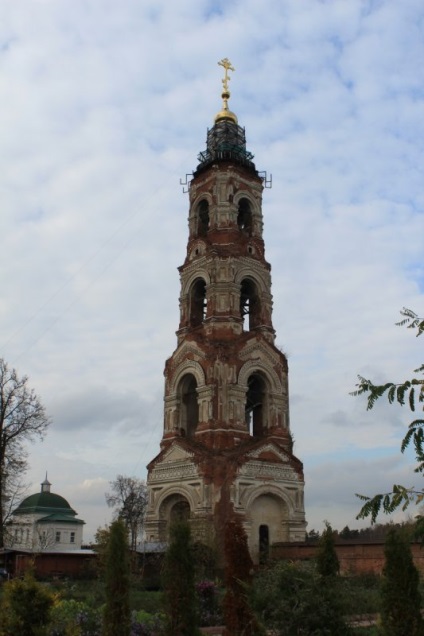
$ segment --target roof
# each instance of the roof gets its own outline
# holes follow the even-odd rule
[[[74,518],[74,516],[70,514],[54,513],[41,518],[38,521],[39,524],[55,522],[67,523],[78,524],[84,524],[86,523],[82,520]]]
[[[15,515],[25,514],[42,513],[46,514],[61,513],[70,516],[74,516],[77,514],[75,510],[73,510],[67,500],[61,496],[50,492],[39,492],[24,499],[14,511]]]

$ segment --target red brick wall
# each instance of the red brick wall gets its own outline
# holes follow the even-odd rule
[[[340,562],[341,573],[346,574],[381,573],[384,563],[384,542],[376,543],[346,543],[340,544],[336,544],[335,548]],[[273,545],[271,551],[271,557],[277,559],[288,559],[294,561],[310,560],[315,557],[318,546],[304,543],[279,543]],[[415,564],[421,573],[424,574],[424,550],[419,543],[413,543],[411,547]]]

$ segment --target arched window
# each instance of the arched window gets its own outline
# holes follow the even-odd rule
[[[240,303],[240,312],[241,316],[244,320],[244,329],[249,331],[260,325],[260,303],[256,285],[251,279],[244,279],[241,284]]]
[[[182,435],[189,437],[193,436],[198,424],[199,416],[199,412],[197,390],[197,383],[195,377],[191,374],[187,374],[181,381],[179,387],[180,410],[181,414],[180,425],[180,431]]]
[[[252,231],[252,215],[250,206],[250,202],[245,198],[242,198],[239,203],[238,209],[238,213],[237,222],[239,229],[251,237]]]
[[[197,279],[192,285],[190,293],[190,326],[198,326],[203,322],[206,316],[206,309],[207,305],[206,296],[206,282],[202,279]]]
[[[264,564],[268,561],[269,553],[269,526],[264,524],[259,526],[259,562],[262,566]]]
[[[198,236],[206,236],[209,229],[209,203],[204,199],[198,204],[197,213],[197,224]]]
[[[265,397],[265,384],[263,378],[258,374],[252,374],[248,380],[248,388],[246,396],[246,403],[245,407],[246,421],[250,434],[254,437],[259,437],[263,435],[263,430],[264,426],[263,417]]]

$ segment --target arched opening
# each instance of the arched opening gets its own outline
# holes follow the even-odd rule
[[[198,236],[206,236],[209,229],[209,203],[204,199],[198,204],[197,213],[197,220]]]
[[[202,279],[197,279],[192,285],[190,293],[190,325],[194,327],[200,325],[206,317],[207,302],[206,297],[206,282]]]
[[[251,528],[249,538],[249,548],[253,559],[256,564],[262,561],[270,552],[271,546],[277,542],[288,541],[289,537],[289,510],[286,503],[281,497],[270,492],[261,494],[248,506],[248,516],[251,523]]]
[[[242,198],[239,203],[238,207],[238,211],[237,222],[239,229],[251,237],[252,231],[252,215],[250,206],[250,202],[246,198]]]
[[[263,435],[264,422],[263,421],[263,416],[265,397],[265,384],[263,378],[258,374],[252,374],[248,380],[248,387],[246,395],[245,413],[247,426],[250,434],[254,437],[259,437]]]
[[[190,520],[190,505],[187,499],[183,494],[177,493],[173,493],[164,499],[159,508],[159,541],[169,541],[169,531],[171,524],[180,521]]]
[[[181,500],[174,504],[171,509],[170,514],[170,522],[173,523],[183,521],[188,521],[190,517],[190,508],[189,503],[185,500]]]
[[[256,284],[252,279],[244,279],[241,284],[240,303],[240,313],[243,320],[243,326],[246,331],[249,331],[260,325],[260,302]]]
[[[199,418],[199,412],[197,390],[197,383],[195,377],[191,374],[187,374],[181,381],[179,387],[180,409],[181,414],[180,425],[180,432],[182,436],[192,437],[197,427]]]
[[[259,527],[259,563],[264,564],[268,561],[269,555],[269,526],[262,523]]]

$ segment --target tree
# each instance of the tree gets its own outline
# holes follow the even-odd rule
[[[198,627],[199,621],[197,609],[195,583],[195,569],[193,549],[190,527],[186,521],[177,521],[170,526],[170,542],[165,557],[162,574],[166,620],[165,636],[199,636],[200,632]]]
[[[354,396],[367,394],[367,410],[372,409],[377,401],[385,394],[390,404],[397,403],[403,406],[407,403],[409,408],[413,413],[418,408],[424,410],[424,380],[417,376],[400,383],[389,382],[381,385],[377,385],[361,376],[358,376],[357,390],[351,393]],[[424,490],[405,487],[399,484],[395,484],[390,492],[382,493],[373,496],[357,495],[361,500],[365,502],[356,518],[362,518],[371,517],[371,523],[374,523],[381,509],[385,513],[389,514],[400,507],[405,510],[411,502],[420,503],[424,500]],[[415,473],[424,473],[424,418],[418,418],[411,422],[401,444],[401,453],[413,442],[417,463]],[[424,334],[424,320],[408,308],[404,308],[400,313],[404,317],[395,325],[417,330],[416,337]],[[424,374],[424,363],[418,368],[413,371],[417,374]]]
[[[325,528],[319,540],[316,558],[318,573],[323,577],[335,576],[339,573],[340,565],[338,557],[335,548],[334,533],[330,524],[325,520]]]
[[[130,546],[132,550],[135,550],[137,543],[137,539],[142,530],[147,504],[147,488],[145,482],[135,477],[130,477],[122,475],[118,475],[116,479],[110,482],[112,493],[105,493],[106,501],[108,506],[115,509],[115,517],[123,521],[130,536]]]
[[[224,634],[228,636],[255,636],[263,633],[249,604],[248,595],[252,581],[253,565],[248,549],[246,533],[239,518],[236,517],[225,524],[224,546],[225,560],[225,580],[226,590],[223,602],[224,619],[226,628]]]
[[[20,379],[15,369],[10,370],[5,361],[0,357],[0,504],[0,548],[4,548],[4,531],[5,523],[16,489],[20,487],[20,477],[27,468],[25,442],[43,438],[49,424],[49,419],[46,414],[45,409],[33,389],[28,388],[28,379],[25,375]]]
[[[129,560],[129,556],[126,527],[121,520],[116,520],[111,524],[108,544],[106,554],[105,584],[106,590],[106,601],[104,615],[104,619],[103,636],[129,636],[131,627],[131,621],[129,597],[130,581]]]
[[[110,526],[106,526],[102,527],[98,527],[95,534],[95,544],[94,549],[97,554],[96,563],[96,567],[100,577],[104,578],[105,573],[106,569],[107,555],[108,547],[110,539]]]
[[[391,529],[387,535],[385,547],[385,564],[383,570],[381,593],[381,623],[384,636],[402,636],[406,634],[410,636],[418,636],[424,633],[424,626],[420,611],[421,601],[419,590],[419,574],[413,562],[408,534],[403,530]]]

